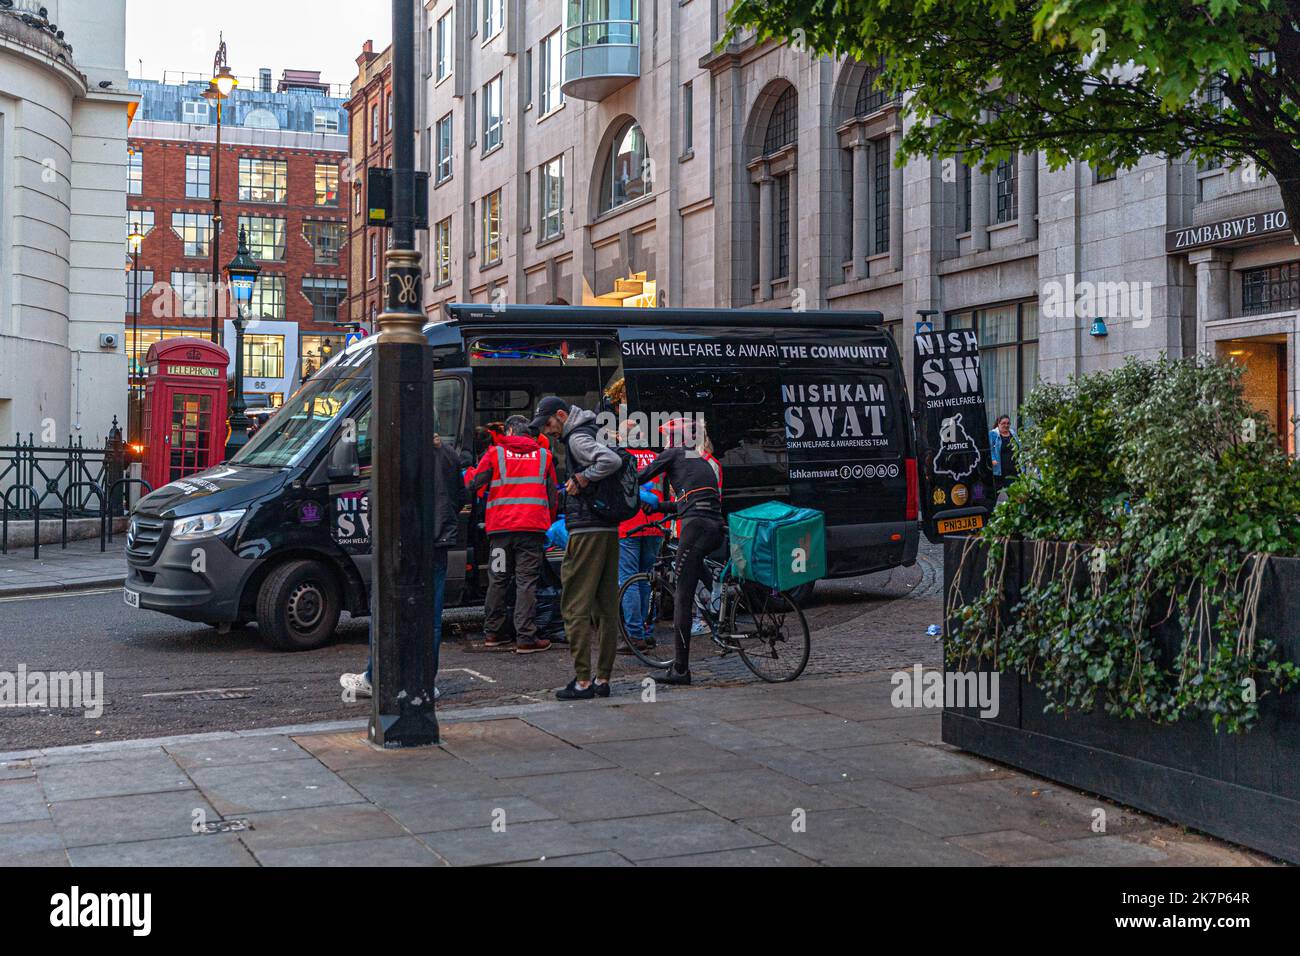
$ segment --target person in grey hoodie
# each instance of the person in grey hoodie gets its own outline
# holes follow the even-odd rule
[[[563,700],[586,699],[610,694],[609,684],[619,641],[618,522],[610,523],[596,514],[591,505],[591,485],[619,470],[622,461],[618,454],[598,440],[597,415],[554,396],[541,400],[531,423],[533,430],[564,441],[568,473],[564,511],[569,540],[562,569],[562,614],[574,663],[574,679],[555,696]],[[593,680],[590,656],[591,637],[594,629],[597,641],[597,662]]]

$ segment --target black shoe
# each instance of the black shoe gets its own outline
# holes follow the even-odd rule
[[[609,698],[611,694],[611,687],[609,682],[597,683],[593,681],[591,687],[594,691],[596,696],[603,698]]]
[[[556,698],[560,700],[580,700],[593,699],[596,695],[594,684],[589,686],[585,689],[578,689],[576,679],[569,682],[569,684],[556,692]]]
[[[672,685],[691,685],[691,674],[689,669],[684,672],[677,672],[674,667],[670,667],[663,676],[657,677],[657,682]]]

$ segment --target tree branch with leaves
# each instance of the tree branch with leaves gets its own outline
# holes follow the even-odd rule
[[[785,40],[814,54],[847,55],[863,63],[883,63],[881,83],[892,93],[908,93],[904,107],[914,119],[903,137],[903,156],[958,156],[986,168],[1020,150],[1041,150],[1050,168],[1059,169],[1078,159],[1104,174],[1133,166],[1146,155],[1162,155],[1204,163],[1241,166],[1276,180],[1293,234],[1300,242],[1300,0],[1037,0],[736,0],[729,15],[728,43],[750,28],[760,40]]]

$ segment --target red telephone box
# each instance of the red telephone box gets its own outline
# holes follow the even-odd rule
[[[145,450],[143,477],[154,489],[220,463],[224,458],[227,429],[227,372],[229,360],[227,351],[205,339],[185,337],[160,340],[151,345],[146,358],[148,369],[142,427]]]

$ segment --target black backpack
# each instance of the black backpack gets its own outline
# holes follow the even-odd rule
[[[602,521],[613,524],[620,524],[632,517],[641,509],[638,475],[639,469],[637,458],[623,448],[613,447],[621,462],[619,469],[610,475],[591,483],[584,493],[584,497],[593,514]],[[583,425],[583,430],[589,431],[594,438],[598,433],[594,427]]]

